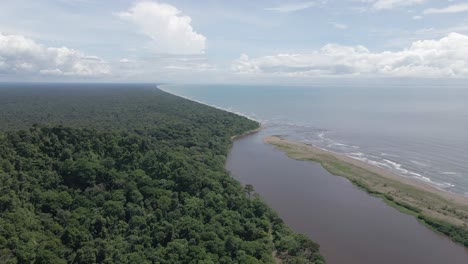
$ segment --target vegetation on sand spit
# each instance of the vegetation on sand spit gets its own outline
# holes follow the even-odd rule
[[[305,160],[318,162],[327,170],[334,175],[342,176],[348,179],[355,185],[372,195],[380,197],[388,204],[403,212],[416,216],[421,221],[429,227],[450,237],[456,242],[468,247],[468,204],[464,203],[465,198],[454,195],[449,195],[460,199],[452,200],[443,196],[440,192],[430,191],[426,188],[420,188],[415,185],[411,185],[395,178],[384,176],[384,173],[379,173],[369,165],[366,165],[339,155],[324,151],[311,146],[295,142],[285,140],[280,137],[269,137],[265,140],[286,152],[288,156],[300,160]]]

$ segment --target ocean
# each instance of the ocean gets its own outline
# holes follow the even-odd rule
[[[296,140],[328,150],[346,155],[392,171],[402,176],[425,182],[443,190],[468,196],[468,88],[460,86],[406,86],[324,85],[302,86],[246,85],[164,85],[159,87],[168,92],[246,116],[262,122],[270,134],[281,135],[289,139]]]

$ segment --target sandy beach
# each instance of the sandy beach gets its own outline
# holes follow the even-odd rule
[[[269,136],[264,139],[265,142],[271,144],[284,151],[292,158],[300,160],[308,160],[321,163],[323,167],[333,174],[344,177],[370,193],[379,195],[386,199],[388,203],[407,213],[428,217],[448,223],[466,231],[468,223],[468,197],[447,192],[436,188],[423,182],[398,175],[387,170],[343,155],[331,152],[309,145],[298,142],[290,141],[278,136]],[[409,208],[415,210],[405,210]]]

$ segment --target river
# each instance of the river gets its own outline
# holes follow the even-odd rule
[[[260,132],[236,140],[228,157],[226,166],[234,178],[238,179],[241,183],[254,185],[255,189],[289,226],[296,231],[307,235],[321,245],[321,252],[329,264],[390,264],[399,263],[424,264],[437,263],[464,264],[468,263],[468,249],[453,242],[448,238],[427,228],[414,217],[403,213],[387,205],[383,201],[360,190],[344,178],[331,175],[317,163],[293,160],[289,158],[282,152],[262,142],[264,137],[275,133],[274,129],[266,128]]]

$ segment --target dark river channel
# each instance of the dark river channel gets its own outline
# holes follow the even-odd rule
[[[273,132],[266,129],[259,133],[236,140],[227,160],[227,168],[235,178],[244,184],[252,184],[256,190],[290,227],[296,231],[307,235],[313,240],[321,245],[321,252],[329,264],[393,264],[397,263],[426,264],[434,263],[441,264],[468,264],[468,250],[452,241],[448,238],[429,229],[417,221],[415,217],[401,213],[383,202],[378,198],[373,197],[355,187],[344,178],[331,175],[317,163],[292,160],[272,146],[263,143],[263,138]]]

